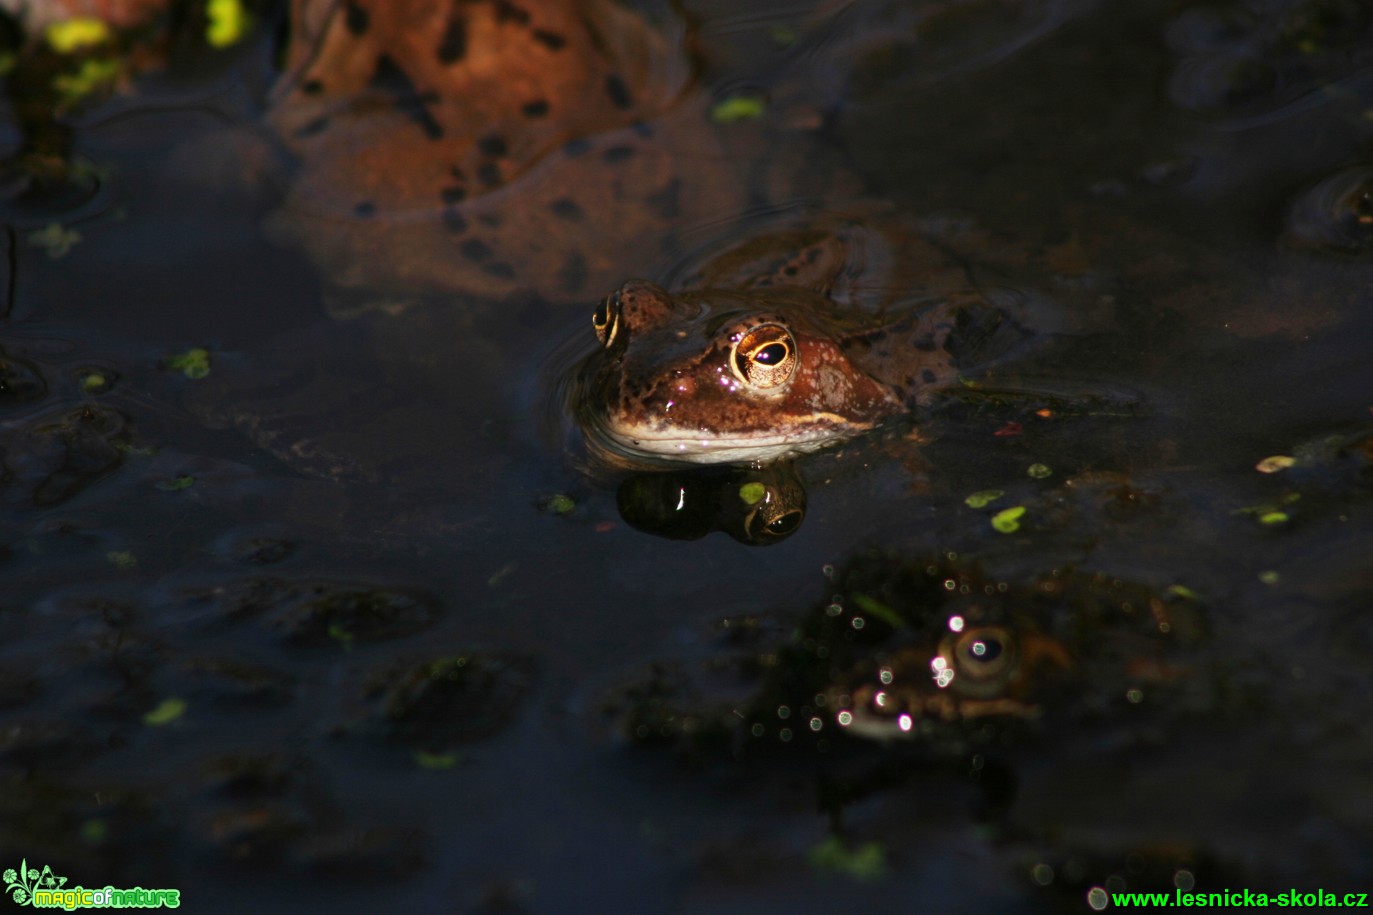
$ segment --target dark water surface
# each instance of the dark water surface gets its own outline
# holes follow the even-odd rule
[[[754,93],[768,100],[756,137],[733,148],[750,187],[623,267],[623,276],[668,277],[703,240],[746,236],[735,216],[885,199],[962,257],[988,296],[1021,305],[1037,343],[931,409],[917,450],[896,434],[798,460],[805,522],[785,541],[757,549],[719,533],[682,541],[639,531],[616,510],[622,475],[589,471],[562,404],[564,373],[595,344],[586,318],[607,289],[422,290],[387,280],[381,239],[372,283],[341,286],[333,263],[279,243],[298,169],[262,121],[267,39],[212,71],[160,76],[76,119],[76,155],[101,170],[90,194],[6,202],[10,270],[0,354],[0,867],[48,865],[72,884],[181,888],[188,911],[436,908],[446,911],[820,911],[872,906],[950,911],[1086,911],[1091,889],[1371,891],[1373,564],[1373,15],[1359,3],[895,2],[846,6],[689,4],[699,74],[680,107]],[[1016,712],[937,715],[888,743],[845,734],[834,708],[861,678],[981,613],[1025,656]],[[209,374],[192,379],[167,360],[199,346],[209,352]],[[64,252],[34,239],[51,224],[81,237]],[[1020,504],[1019,530],[998,532],[992,516]],[[687,149],[661,160],[686,171],[706,167]],[[1254,469],[1271,455],[1294,459],[1274,474]],[[519,206],[518,180],[489,209]],[[1003,495],[976,509],[965,498],[992,489]]]

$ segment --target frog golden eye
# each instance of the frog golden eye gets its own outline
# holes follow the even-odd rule
[[[734,345],[732,365],[735,374],[741,381],[758,388],[773,388],[785,384],[791,377],[797,365],[795,340],[789,331],[781,325],[769,323],[757,326],[744,333]]]
[[[604,347],[609,347],[614,341],[618,332],[620,323],[620,293],[617,291],[605,299],[592,315],[593,327],[600,342]]]

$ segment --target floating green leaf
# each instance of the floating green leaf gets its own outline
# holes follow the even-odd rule
[[[454,768],[458,762],[458,758],[455,754],[433,753],[418,750],[414,755],[414,761],[421,768],[432,770],[445,770]]]
[[[751,506],[755,505],[764,499],[767,492],[766,487],[762,482],[755,481],[742,484],[739,489],[739,497],[745,504]]]
[[[755,120],[763,115],[765,108],[765,102],[761,97],[754,95],[734,95],[726,98],[717,103],[711,110],[710,117],[714,122],[724,124],[733,123],[746,120]]]
[[[776,23],[769,29],[769,36],[775,45],[781,48],[791,47],[797,41],[798,35],[795,29],[787,23]]]
[[[65,105],[73,105],[85,97],[103,88],[117,79],[121,73],[122,65],[118,60],[105,58],[91,58],[82,61],[76,71],[57,75],[53,80],[53,87],[60,95]]]
[[[569,514],[575,509],[576,505],[575,500],[566,494],[558,493],[546,498],[543,503],[544,510],[552,514],[561,516]]]
[[[812,867],[819,871],[844,874],[859,881],[870,881],[882,877],[886,870],[885,851],[880,842],[869,842],[851,849],[846,848],[838,837],[831,836],[810,851],[809,860]]]
[[[991,518],[992,527],[999,532],[1007,534],[1017,531],[1020,526],[1019,520],[1026,512],[1025,505],[1011,507],[999,512]]]
[[[183,475],[167,480],[159,481],[156,485],[159,490],[170,492],[183,490],[188,488],[193,485],[195,478],[190,475]]]
[[[186,710],[187,704],[184,700],[178,697],[172,697],[162,701],[158,706],[144,715],[143,720],[146,725],[155,727],[168,724],[182,716]]]
[[[965,498],[965,503],[970,507],[976,509],[982,508],[1004,496],[1004,491],[1000,490],[983,490],[974,493]]]
[[[518,569],[518,563],[510,562],[505,564],[488,578],[487,584],[489,588],[495,588]]]
[[[1167,594],[1191,601],[1198,602],[1201,598],[1191,589],[1182,585],[1174,584],[1167,588]]]
[[[34,231],[27,236],[29,243],[37,247],[44,248],[49,257],[55,260],[64,256],[83,238],[78,231],[65,229],[60,223],[53,222],[46,225],[43,229]]]
[[[128,570],[137,566],[137,558],[131,551],[108,551],[105,558],[120,570]]]
[[[102,20],[91,17],[79,17],[49,24],[45,31],[45,38],[50,48],[60,54],[69,54],[104,42],[109,39],[110,31],[108,25]]]
[[[355,639],[355,635],[336,623],[328,625],[327,632],[328,636],[339,642],[344,646],[345,650],[351,650]]]
[[[206,377],[210,373],[211,362],[209,352],[203,348],[192,348],[184,353],[171,356],[166,359],[163,364],[166,368],[182,372],[187,378],[198,379]]]
[[[1297,462],[1294,457],[1286,455],[1275,455],[1264,458],[1255,465],[1255,469],[1262,473],[1268,474],[1275,473],[1293,466]]]
[[[1289,520],[1288,514],[1283,510],[1284,506],[1292,505],[1301,500],[1301,494],[1296,492],[1284,495],[1281,499],[1271,502],[1248,506],[1234,510],[1232,514],[1239,515],[1243,514],[1254,515],[1262,524],[1272,524],[1281,523]]]
[[[79,834],[86,843],[94,845],[102,844],[108,838],[109,830],[107,823],[102,819],[95,818],[84,821],[79,828]]]
[[[83,375],[80,380],[81,385],[83,390],[90,393],[94,393],[105,389],[109,383],[108,379],[102,374],[98,372],[90,372]]]
[[[850,596],[852,602],[858,606],[864,613],[881,620],[894,628],[899,628],[904,625],[904,621],[896,611],[888,605],[863,593],[854,592]]]
[[[226,48],[240,41],[247,32],[251,20],[241,0],[207,0],[206,9],[206,42],[216,48]]]
[[[1263,584],[1271,586],[1279,583],[1281,579],[1281,575],[1277,571],[1271,570],[1267,570],[1259,573],[1258,578]]]
[[[1052,475],[1052,471],[1050,467],[1042,463],[1036,463],[1029,466],[1027,470],[1028,475],[1035,479],[1044,479]]]

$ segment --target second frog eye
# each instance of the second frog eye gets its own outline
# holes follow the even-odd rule
[[[962,675],[983,679],[998,677],[1014,664],[1014,643],[1009,633],[1004,628],[993,626],[983,626],[967,630],[959,637],[953,647],[953,659]]]
[[[780,324],[770,323],[757,326],[744,333],[734,346],[732,365],[735,375],[742,381],[752,386],[766,389],[776,387],[788,381],[796,368],[796,343],[790,332]]]
[[[604,347],[609,347],[614,341],[619,329],[620,315],[620,293],[617,291],[606,298],[599,306],[593,314],[592,320],[594,329],[598,339]]]

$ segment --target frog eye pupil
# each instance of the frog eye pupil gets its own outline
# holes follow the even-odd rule
[[[780,342],[774,342],[759,348],[753,355],[754,360],[765,365],[773,366],[781,363],[789,353],[786,345]]]
[[[799,511],[790,511],[775,519],[767,525],[768,530],[773,534],[778,535],[790,534],[799,526],[802,516]]]
[[[1002,646],[998,640],[987,638],[975,640],[969,647],[969,652],[976,660],[987,662],[993,661],[1002,654]]]

